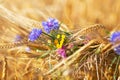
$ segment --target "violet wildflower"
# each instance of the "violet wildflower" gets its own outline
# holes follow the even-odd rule
[[[33,28],[29,35],[29,39],[30,41],[34,41],[39,38],[39,37],[42,33],[42,31],[43,30],[39,29],[34,28],[34,30]]]
[[[53,18],[49,18],[47,21],[43,21],[42,24],[43,27],[46,33],[50,33],[52,29],[53,30],[58,30],[59,28],[59,24],[58,20]]]
[[[57,51],[57,52],[62,58],[66,58],[66,53],[65,48],[59,48]]]
[[[16,35],[14,41],[15,42],[19,41],[23,38],[19,35]]]
[[[113,45],[113,46],[117,44],[117,43],[120,44],[120,31],[119,31],[112,33],[112,34],[110,38],[110,40]],[[114,50],[116,53],[116,54],[120,55],[120,45],[119,45],[115,47]]]

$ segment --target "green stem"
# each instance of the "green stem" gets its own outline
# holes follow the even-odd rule
[[[109,67],[109,71],[117,59],[117,57],[114,57],[114,58],[111,63]]]
[[[119,64],[120,58],[120,56],[118,56],[118,60],[116,65],[114,74],[113,79],[116,80],[116,75]]]
[[[53,36],[48,34],[44,32],[42,33],[52,38],[53,39],[55,38]]]

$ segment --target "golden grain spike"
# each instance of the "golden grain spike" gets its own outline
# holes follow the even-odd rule
[[[20,46],[28,43],[27,41],[19,41],[21,42],[9,43],[5,43],[2,45],[0,45],[0,49],[7,49]]]
[[[94,24],[96,25],[92,25],[81,30],[74,34],[73,35],[71,39],[70,40],[74,39],[77,40],[81,37],[79,36],[88,36],[92,39],[100,38],[99,39],[101,38],[101,41],[99,42],[104,42],[103,38],[104,38],[106,34],[106,30],[104,26],[100,24]]]
[[[96,25],[92,25],[81,30],[80,33],[82,35],[88,34],[89,33],[98,31],[105,30],[105,27],[103,25],[99,24],[94,24]]]

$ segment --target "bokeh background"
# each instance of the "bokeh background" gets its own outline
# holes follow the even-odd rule
[[[56,18],[67,25],[71,29],[93,24],[98,23],[105,25],[108,29],[112,30],[111,29],[117,26],[119,26],[120,17],[119,12],[120,14],[120,1],[118,0],[84,0],[1,0],[1,5],[5,6],[7,8],[12,11],[16,13],[27,17],[35,20],[39,21],[49,18],[47,17],[52,17]]]

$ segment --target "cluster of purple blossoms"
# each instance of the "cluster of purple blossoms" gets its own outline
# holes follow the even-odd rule
[[[60,25],[59,24],[58,20],[53,18],[49,18],[47,21],[43,21],[42,24],[43,27],[46,33],[49,33],[53,30],[58,30]]]
[[[53,30],[58,30],[59,28],[59,24],[58,20],[57,20],[53,18],[49,18],[48,21],[43,21],[42,23],[44,30],[46,33],[50,33],[52,29]],[[40,34],[41,36],[42,31],[43,30],[34,28],[30,33],[29,35],[29,39],[30,41],[34,41],[39,38]]]
[[[29,35],[29,39],[30,41],[34,41],[39,38],[39,37],[42,33],[42,30],[40,29],[35,28],[33,29],[32,30]]]
[[[116,54],[120,55],[120,31],[119,31],[112,33],[112,34],[110,38],[110,40],[113,45],[114,47],[115,45],[114,52],[115,50]],[[115,46],[116,45],[118,44],[118,46]]]

